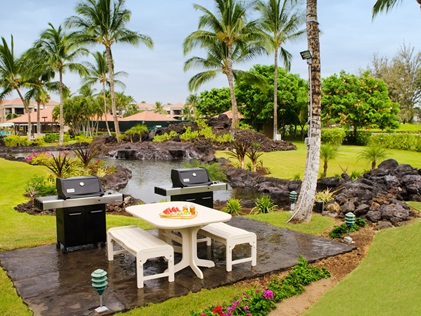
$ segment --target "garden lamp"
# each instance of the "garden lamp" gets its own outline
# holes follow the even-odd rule
[[[100,306],[94,310],[98,313],[101,313],[109,310],[108,309],[108,308],[102,304],[102,295],[106,288],[108,283],[107,280],[107,272],[101,269],[98,269],[91,273],[92,279],[92,285],[94,288],[98,293],[100,297]]]
[[[297,192],[295,191],[291,191],[289,195],[289,197],[291,204],[294,204],[297,198]]]
[[[351,212],[349,212],[345,214],[345,223],[348,228],[348,235],[349,236],[345,237],[345,241],[350,242],[352,242],[352,238],[350,236],[350,231],[352,227],[355,223],[355,215]]]

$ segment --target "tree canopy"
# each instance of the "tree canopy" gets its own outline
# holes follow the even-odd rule
[[[325,124],[332,124],[337,123],[348,127],[353,130],[353,135],[356,140],[358,128],[367,127],[377,127],[382,129],[391,128],[397,128],[399,124],[397,115],[399,111],[399,104],[391,101],[388,94],[388,90],[385,82],[370,75],[369,72],[365,72],[360,76],[358,76],[341,71],[339,75],[335,74],[325,79],[322,86],[322,102],[323,106],[322,119]]]

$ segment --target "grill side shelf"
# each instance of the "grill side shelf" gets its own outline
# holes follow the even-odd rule
[[[38,208],[42,210],[73,207],[89,205],[104,204],[123,201],[123,195],[120,193],[113,193],[100,196],[95,196],[85,197],[70,199],[65,200],[58,197],[60,196],[51,196],[39,197],[34,200],[34,205]]]
[[[224,183],[212,183],[214,184],[204,186],[202,185],[193,186],[185,187],[175,187],[177,188],[171,187],[172,188],[155,187],[154,190],[155,194],[164,195],[162,196],[182,195],[186,194],[199,193],[215,191],[220,190],[228,190],[228,184]]]

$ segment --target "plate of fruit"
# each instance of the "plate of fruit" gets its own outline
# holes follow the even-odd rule
[[[180,209],[179,207],[169,207],[159,214],[162,218],[184,219],[190,219],[196,217],[197,215],[194,208],[185,206],[184,207]]]

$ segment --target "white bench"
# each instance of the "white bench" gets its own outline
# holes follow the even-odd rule
[[[223,243],[226,247],[226,271],[232,271],[232,265],[251,261],[251,266],[256,266],[257,260],[257,238],[255,233],[251,232],[235,227],[229,225],[224,223],[215,223],[204,226],[200,229],[198,235],[204,236],[213,240]],[[232,260],[232,251],[236,245],[244,244],[246,243],[250,244],[251,248],[251,256],[249,257]],[[202,239],[202,241],[206,241],[206,239]]]
[[[137,288],[143,288],[144,281],[168,276],[168,282],[174,282],[174,250],[172,246],[168,244],[144,230],[134,225],[129,226],[116,227],[108,230],[107,235],[107,246],[108,260],[113,262],[114,255],[125,252],[129,252],[136,257]],[[164,257],[168,260],[168,269],[161,273],[145,276],[143,272],[143,265],[149,258]],[[124,249],[114,250],[114,245],[115,243],[119,244]]]

